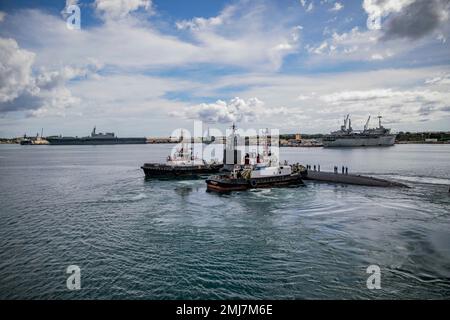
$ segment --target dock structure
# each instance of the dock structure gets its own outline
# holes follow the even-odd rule
[[[304,178],[304,180],[308,180],[324,182],[345,184],[366,186],[383,187],[408,187],[407,185],[397,182],[366,176],[350,174],[343,174],[328,172],[323,172],[308,170],[307,174]]]

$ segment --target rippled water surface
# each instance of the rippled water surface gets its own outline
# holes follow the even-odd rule
[[[320,163],[323,171],[336,165],[347,165],[351,171],[402,181],[410,185],[411,189],[390,189],[335,185],[307,182],[305,187],[261,190],[221,195],[206,192],[205,182],[201,180],[167,181],[146,181],[139,167],[144,162],[163,161],[172,145],[100,146],[34,146],[0,145],[0,298],[44,299],[49,298],[201,299],[268,298],[281,299],[318,298],[322,299],[383,298],[401,299],[418,298],[450,298],[450,145],[400,145],[390,148],[330,150],[320,148],[302,149],[282,149],[282,158],[290,161],[313,164]],[[80,291],[67,291],[65,269],[72,264],[80,266],[82,286]],[[366,288],[366,268],[373,264],[380,265],[382,276],[382,289],[373,291]]]

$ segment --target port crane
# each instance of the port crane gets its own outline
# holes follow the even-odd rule
[[[368,129],[369,123],[371,118],[370,114],[367,120],[365,125],[364,126],[364,131],[367,131]]]
[[[349,123],[349,116],[350,116],[348,113],[346,117],[344,117],[344,123],[342,127],[341,125],[341,130],[344,131],[348,130],[347,129],[347,123]],[[351,123],[350,126],[351,128]]]

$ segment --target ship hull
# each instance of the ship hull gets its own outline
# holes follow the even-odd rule
[[[343,137],[330,137],[323,140],[324,147],[364,147],[387,146],[394,146],[395,142],[396,135],[385,135],[381,136],[375,136],[373,137],[369,136],[365,136],[357,137],[359,136]]]
[[[118,138],[104,139],[82,138],[46,138],[50,145],[105,145],[128,144],[146,144],[146,138]]]
[[[166,178],[189,177],[199,177],[208,175],[218,173],[222,167],[222,165],[202,165],[180,166],[173,166],[162,164],[144,164],[141,168],[144,172],[146,178]]]
[[[235,191],[243,191],[251,189],[283,187],[304,185],[302,178],[302,174],[292,174],[287,176],[269,177],[264,177],[249,179],[231,179],[227,176],[217,176],[209,177],[206,181],[208,191],[223,193]]]

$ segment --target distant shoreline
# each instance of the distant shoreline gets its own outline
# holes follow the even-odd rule
[[[431,132],[398,132],[395,144],[450,144],[450,131],[437,131]],[[280,142],[280,147],[321,147],[321,139],[327,134],[279,134]],[[147,137],[147,144],[175,144],[180,142],[171,140],[173,138],[163,137]],[[0,138],[0,144],[19,144],[25,137],[16,137],[14,138]],[[193,143],[200,143],[202,142],[201,138],[194,138]],[[216,143],[224,139],[224,137],[216,137]],[[26,137],[31,140],[36,139],[33,137]],[[295,143],[289,143],[289,141],[294,141]]]
[[[413,144],[420,145],[446,145],[450,144],[450,141],[424,142],[426,141],[399,141],[394,144],[399,145]],[[279,147],[284,148],[321,148],[324,146],[322,145],[286,145],[280,144]],[[176,142],[162,142],[164,143],[158,142],[148,142],[145,144],[140,144],[143,145],[149,145],[147,144],[156,145],[173,145],[178,143]],[[0,141],[0,145],[20,145],[20,142],[2,141]],[[103,144],[106,145],[121,145],[119,144]],[[47,145],[48,147],[48,144],[41,144],[43,145]],[[51,145],[54,146],[59,146],[57,145]],[[101,144],[96,144],[99,145],[103,145]],[[88,145],[90,144],[86,144],[84,145]],[[79,144],[82,145],[84,144]]]

